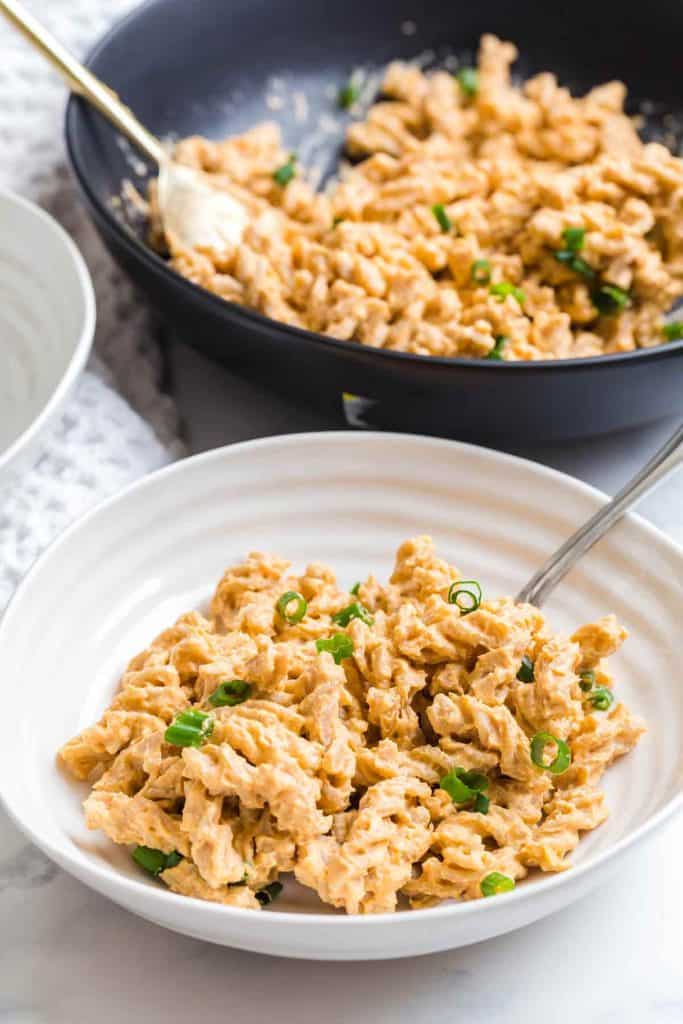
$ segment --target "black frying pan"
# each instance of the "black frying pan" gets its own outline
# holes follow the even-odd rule
[[[245,0],[150,0],[110,31],[93,52],[88,63],[157,135],[198,133],[217,138],[240,131],[267,117],[280,120],[288,146],[304,151],[319,115],[335,111],[333,94],[356,64],[379,67],[392,57],[409,58],[430,49],[437,64],[447,53],[475,52],[480,34],[490,30],[517,43],[522,53],[520,74],[551,69],[577,91],[616,76],[628,82],[633,100],[654,103],[646,130],[656,136],[667,123],[666,113],[683,111],[679,44],[683,36],[682,0],[655,0],[637,5],[611,0],[574,0],[568,5],[502,0],[476,4],[455,0]],[[683,341],[633,353],[581,360],[514,363],[424,357],[374,349],[292,328],[226,302],[179,277],[143,242],[144,230],[111,205],[125,177],[142,184],[139,164],[123,151],[114,130],[80,100],[72,99],[67,109],[66,136],[71,161],[95,225],[112,253],[182,338],[219,361],[320,407],[338,407],[342,391],[372,398],[364,417],[375,424],[473,439],[552,440],[598,434],[656,420],[682,409]],[[289,93],[304,91],[311,109],[306,123],[298,122],[291,109],[274,113],[264,103],[272,75],[283,79]],[[329,171],[338,159],[342,133],[330,135],[322,150]]]

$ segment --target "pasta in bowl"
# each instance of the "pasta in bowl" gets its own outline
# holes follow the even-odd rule
[[[255,553],[223,575],[206,616],[193,612],[183,616],[130,662],[114,700],[99,721],[62,746],[58,758],[71,775],[93,784],[84,806],[87,825],[130,847],[135,861],[177,893],[227,905],[257,909],[277,898],[285,873],[316,891],[322,901],[354,915],[424,907],[444,899],[468,900],[508,891],[531,870],[563,871],[582,832],[598,827],[608,814],[598,782],[609,765],[636,745],[644,724],[614,698],[607,660],[626,635],[611,615],[577,629],[570,638],[554,634],[538,609],[503,598],[484,599],[480,586],[437,557],[429,537],[418,537],[400,546],[391,578],[384,586],[371,576],[348,591],[339,587],[330,568],[315,562],[297,577],[282,558]]]

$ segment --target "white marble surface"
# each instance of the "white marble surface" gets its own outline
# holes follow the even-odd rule
[[[462,1020],[468,1024],[515,1024],[543,1020],[605,1024],[680,1024],[683,1020],[683,970],[681,966],[683,887],[680,883],[680,851],[683,845],[683,816],[672,822],[615,875],[612,884],[560,914],[505,937],[458,951],[405,961],[362,964],[324,964],[272,959],[211,946],[164,931],[125,912],[56,869],[26,841],[0,812],[0,1024],[115,1024],[128,1019],[153,1024],[224,1019],[243,1024],[283,1021],[287,1024],[342,1024],[368,1021],[377,1024],[437,1024]],[[172,351],[174,390],[188,424],[188,440],[194,451],[253,436],[328,427],[321,417],[266,399],[253,387],[237,386],[230,376],[189,351],[178,347]],[[618,488],[674,428],[668,423],[601,441],[518,452],[578,476],[610,492]],[[644,502],[640,511],[683,543],[683,476],[682,472]]]

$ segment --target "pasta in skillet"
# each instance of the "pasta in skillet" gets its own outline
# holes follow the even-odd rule
[[[249,221],[240,242],[223,252],[184,245],[163,227],[154,186],[150,193],[151,244],[168,252],[174,269],[223,298],[259,311],[276,320],[368,346],[426,355],[521,360],[582,357],[629,351],[683,337],[683,323],[663,320],[683,291],[683,161],[661,144],[641,141],[635,121],[624,113],[626,86],[616,81],[574,98],[551,73],[540,73],[519,86],[509,72],[518,52],[513,45],[486,34],[482,40],[477,68],[463,68],[458,75],[397,62],[389,64],[382,86],[382,99],[347,129],[346,152],[357,163],[341,168],[338,186],[316,193],[295,157],[283,147],[278,126],[268,122],[220,143],[195,136],[181,141],[174,150],[177,161],[207,172],[216,186],[241,201]],[[350,85],[340,98],[354,100]]]
[[[607,660],[627,635],[611,615],[579,628],[570,638],[554,634],[538,609],[505,598],[483,599],[480,586],[437,557],[429,537],[418,537],[401,545],[390,581],[384,586],[372,576],[349,591],[339,587],[330,568],[316,562],[296,577],[282,558],[256,553],[225,573],[214,594],[207,617],[190,611],[130,662],[112,703],[98,722],[62,746],[58,758],[72,776],[93,785],[84,805],[88,828],[102,830],[113,842],[130,846],[134,858],[176,893],[234,906],[259,908],[276,898],[288,872],[330,904],[351,914],[389,912],[406,903],[417,909],[445,899],[472,899],[509,890],[532,869],[564,871],[582,832],[596,828],[608,815],[599,781],[606,768],[635,745],[645,726],[614,698]]]

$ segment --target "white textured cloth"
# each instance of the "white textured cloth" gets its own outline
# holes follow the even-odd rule
[[[67,90],[46,61],[0,16],[0,185],[34,200],[54,215],[76,240],[94,280],[98,312],[95,351],[62,420],[54,432],[38,465],[8,494],[0,494],[0,613],[20,578],[41,551],[66,525],[89,507],[131,481],[182,454],[175,405],[161,390],[162,364],[156,326],[142,301],[114,265],[89,223],[65,163],[62,122]],[[63,42],[80,57],[114,19],[133,7],[133,0],[27,0],[27,6]]]

